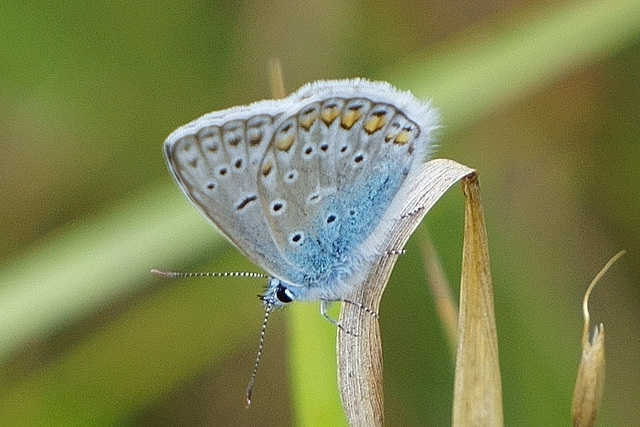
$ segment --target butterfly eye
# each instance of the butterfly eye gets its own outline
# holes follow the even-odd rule
[[[276,297],[280,302],[284,303],[288,303],[293,302],[294,298],[290,290],[285,287],[281,285],[278,285],[276,289]]]

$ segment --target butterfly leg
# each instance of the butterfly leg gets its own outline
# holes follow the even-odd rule
[[[360,303],[345,299],[341,300],[346,303],[354,305],[358,307],[373,317],[373,318],[377,319],[379,318],[378,313],[366,306]]]
[[[353,336],[359,336],[350,330],[344,328],[339,322],[332,318],[328,315],[327,310],[328,304],[332,301],[325,300],[321,300],[320,310],[323,317],[342,330],[346,333]],[[360,303],[345,299],[343,299],[342,302],[354,305],[361,309],[373,317],[373,318],[378,319],[379,317],[377,313],[371,309]]]
[[[418,207],[412,211],[404,214],[400,216],[400,219],[404,219],[406,218],[414,215],[417,214],[423,210],[424,210],[424,206],[420,206]]]
[[[350,335],[354,336],[358,336],[358,335],[349,330],[344,328],[338,321],[330,317],[327,312],[327,308],[330,301],[326,300],[322,299],[324,300],[321,300],[320,311],[322,316],[326,319],[344,332]]]
[[[392,249],[385,252],[384,255],[388,256],[392,256],[397,255],[395,256],[403,255],[406,253],[405,249]]]

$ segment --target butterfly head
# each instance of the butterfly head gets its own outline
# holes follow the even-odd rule
[[[284,282],[272,276],[269,280],[265,294],[259,296],[260,299],[267,305],[268,309],[279,307],[291,303],[297,299],[291,287],[290,287]]]

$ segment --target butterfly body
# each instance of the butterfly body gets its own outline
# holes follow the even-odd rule
[[[382,255],[376,241],[398,217],[396,197],[429,152],[432,131],[436,126],[436,114],[428,103],[421,102],[408,93],[398,91],[387,84],[357,79],[318,82],[307,85],[283,100],[265,101],[208,114],[174,131],[165,142],[165,156],[172,174],[185,194],[206,217],[251,260],[271,274],[264,299],[273,305],[299,300],[341,301],[361,282],[370,266]]]

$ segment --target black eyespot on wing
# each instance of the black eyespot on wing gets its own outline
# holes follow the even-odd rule
[[[250,203],[256,200],[257,200],[257,196],[253,195],[245,198],[241,203],[237,205],[236,209],[238,210],[242,210],[243,209]]]

